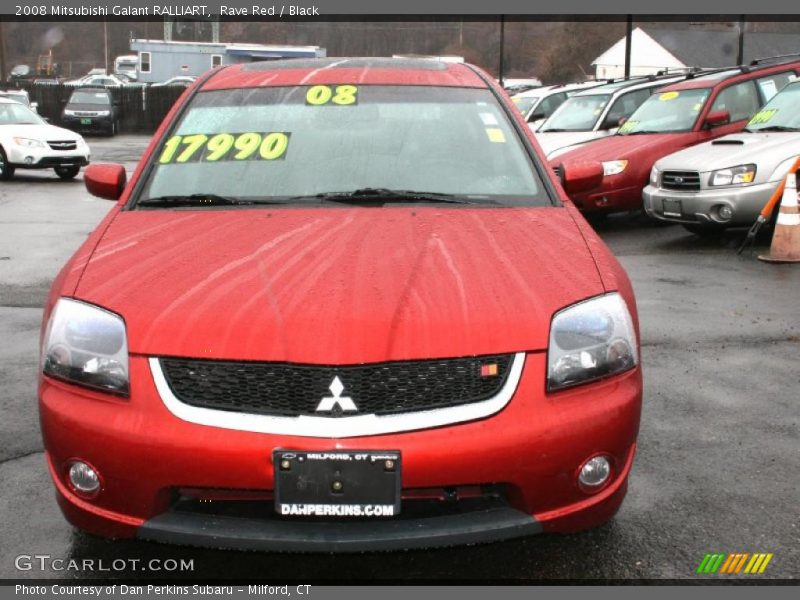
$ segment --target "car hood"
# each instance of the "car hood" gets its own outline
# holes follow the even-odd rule
[[[81,278],[74,296],[118,313],[126,320],[130,353],[228,359],[344,364],[432,357],[450,357],[546,349],[551,317],[559,308],[604,292],[595,262],[567,208],[346,208],[256,210],[124,211],[112,221],[95,250]]]
[[[43,141],[77,141],[82,138],[73,131],[47,124],[40,125],[2,125],[2,135],[6,137],[21,137]]]
[[[684,147],[696,134],[689,132],[673,134],[613,135],[567,152],[550,159],[551,164],[557,165],[563,162],[580,161],[603,161],[628,159],[644,152],[651,156],[670,153],[675,149]]]
[[[663,158],[655,164],[661,170],[689,170],[703,172],[726,168],[738,165],[757,162],[759,154],[763,156],[775,153],[775,159],[779,161],[797,154],[797,149],[800,145],[800,132],[791,132],[745,133],[726,135],[711,142],[706,142],[680,151]]]
[[[546,156],[558,149],[575,144],[578,144],[595,139],[600,132],[590,131],[568,132],[548,132],[536,131],[535,136]]]

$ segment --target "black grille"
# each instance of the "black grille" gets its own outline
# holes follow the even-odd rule
[[[74,141],[48,141],[48,145],[54,150],[60,150],[64,151],[69,150],[75,150],[78,144]]]
[[[690,171],[663,171],[662,176],[661,188],[680,191],[696,191],[700,190],[700,177],[698,172]]]
[[[557,178],[561,181],[563,180],[563,168],[560,164],[556,166],[552,167],[555,174]]]
[[[163,372],[173,393],[181,402],[198,407],[238,412],[282,416],[314,415],[319,416],[345,416],[359,414],[387,415],[463,405],[484,400],[497,394],[507,378],[513,355],[495,355],[454,359],[392,362],[351,366],[320,366],[282,363],[215,361],[171,358],[160,358]],[[331,412],[316,412],[323,397],[331,397],[330,387],[337,376],[344,387],[339,396],[352,398],[358,412],[342,412],[341,403],[335,403]],[[492,364],[496,366],[496,374],[485,374],[493,369]]]

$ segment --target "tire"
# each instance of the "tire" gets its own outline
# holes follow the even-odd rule
[[[54,170],[57,175],[63,180],[70,180],[76,177],[80,170],[80,166],[70,166],[68,167],[55,167]]]
[[[108,130],[106,134],[110,137],[112,137],[116,135],[118,130],[117,122],[116,121],[112,121],[111,125]]]
[[[725,230],[724,226],[709,224],[684,224],[682,227],[691,233],[701,237],[708,238],[719,237]]]
[[[6,181],[12,179],[14,175],[15,170],[14,166],[8,164],[8,162],[6,154],[2,147],[0,147],[0,180]]]

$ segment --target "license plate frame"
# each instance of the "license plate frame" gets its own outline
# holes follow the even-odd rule
[[[682,205],[682,201],[680,199],[666,198],[662,198],[662,211],[664,216],[675,217],[679,218],[683,217]]]
[[[401,503],[402,458],[400,451],[388,450],[303,451],[280,449],[273,451],[272,459],[274,472],[274,510],[279,517],[324,518],[360,518],[373,519],[400,515]]]

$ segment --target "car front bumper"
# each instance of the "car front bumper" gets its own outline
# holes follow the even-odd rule
[[[107,132],[112,128],[113,120],[112,116],[94,117],[84,117],[62,116],[61,121],[62,126],[72,131],[83,133],[88,133]]]
[[[710,224],[726,226],[750,226],[777,188],[781,181],[753,185],[710,190],[706,189],[695,192],[682,192],[662,189],[649,185],[645,187],[642,193],[644,209],[649,216],[660,220],[686,224]],[[724,206],[732,210],[732,218],[725,220],[719,217],[719,209]],[[667,214],[665,214],[665,200],[672,201],[672,206],[667,206]]]
[[[33,148],[15,145],[9,145],[6,149],[7,157],[10,164],[17,168],[41,169],[62,166],[85,166],[89,164],[90,156],[89,148],[84,144],[78,144],[75,150],[54,150],[48,146],[43,148]]]
[[[84,530],[107,537],[130,537],[203,546],[296,551],[355,551],[439,546],[497,540],[543,532],[571,532],[599,525],[613,516],[623,500],[635,451],[640,416],[642,387],[640,368],[601,381],[552,394],[545,394],[546,353],[529,353],[515,395],[502,411],[480,420],[425,430],[349,438],[320,438],[265,434],[190,423],[173,415],[160,399],[146,357],[131,356],[131,399],[118,399],[44,377],[40,387],[40,416],[47,458],[61,508],[70,522]],[[504,496],[476,510],[419,516],[412,512],[385,519],[308,521],[275,516],[272,510],[273,470],[272,451],[279,448],[301,450],[400,450],[402,458],[403,506],[422,490],[502,486]],[[187,488],[232,494],[262,494],[250,514],[230,513],[231,501],[208,500],[207,511],[182,512],[177,499]],[[67,484],[68,467],[77,458],[92,464],[100,474],[102,487],[95,499],[80,498]],[[582,492],[577,482],[579,468],[597,453],[610,457],[613,472],[606,486],[595,493]]]

